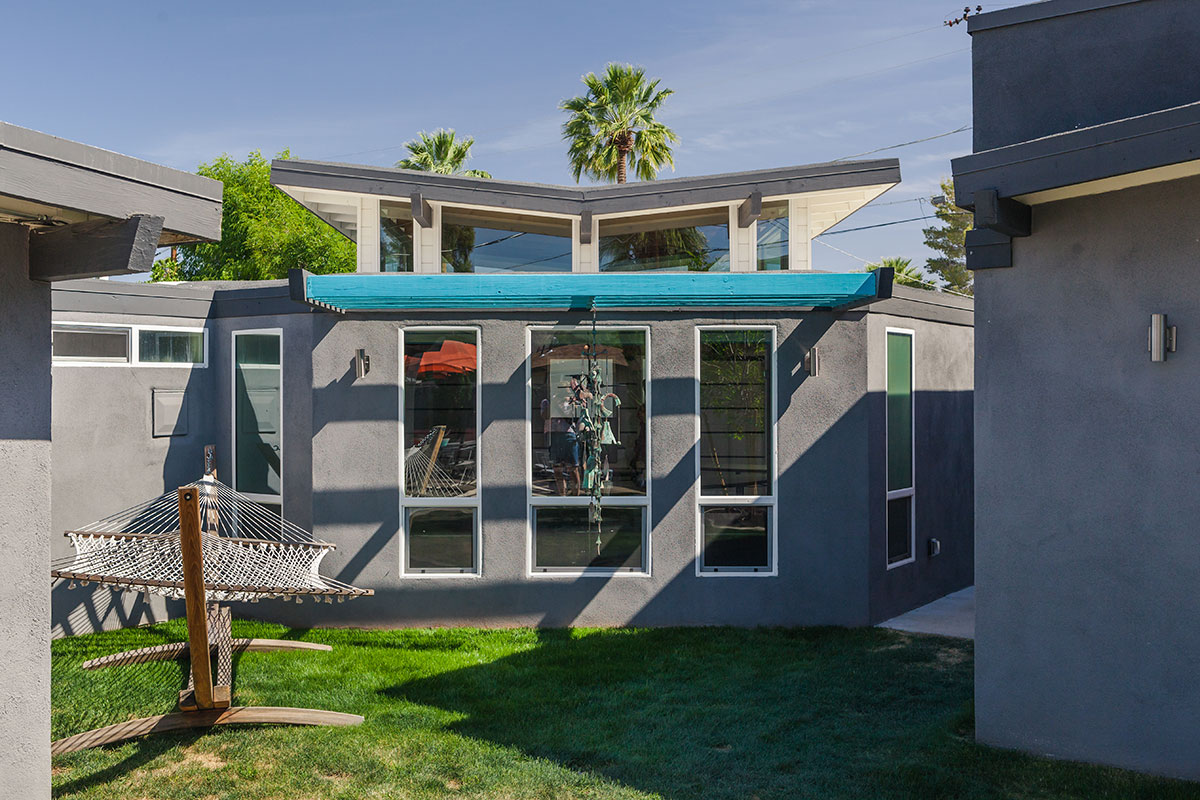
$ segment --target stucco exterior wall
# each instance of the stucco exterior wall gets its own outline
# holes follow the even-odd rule
[[[1014,269],[977,272],[977,350],[981,365],[976,388],[976,505],[977,555],[976,722],[978,739],[988,743],[1200,779],[1200,740],[1195,736],[1200,704],[1195,678],[1200,660],[1200,549],[1196,548],[1200,516],[1200,417],[1194,412],[1200,386],[1195,335],[1200,329],[1199,250],[1195,222],[1200,205],[1200,179],[1190,179],[1035,207],[1033,237],[1014,240]],[[1151,313],[1167,313],[1180,332],[1179,350],[1164,363],[1152,363],[1146,348]]]
[[[50,798],[50,656],[46,632],[50,625],[49,563],[51,430],[49,399],[51,391],[50,348],[50,286],[28,280],[28,228],[0,223],[0,399],[0,469],[4,475],[0,495],[0,561],[6,570],[0,586],[0,743],[0,798]]]

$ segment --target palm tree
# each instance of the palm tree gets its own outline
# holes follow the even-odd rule
[[[873,271],[881,267],[891,267],[894,271],[894,280],[896,284],[918,288],[934,288],[925,273],[918,267],[912,266],[911,259],[896,257],[886,257],[881,259],[879,263],[866,264],[865,271]]]
[[[472,169],[468,170],[462,169],[470,158],[470,151],[474,141],[473,137],[456,138],[456,132],[452,129],[439,129],[432,133],[420,132],[418,138],[405,143],[409,156],[397,162],[394,166],[405,169],[431,172],[442,174],[482,178],[492,178],[491,174],[485,171]]]
[[[674,167],[670,143],[678,142],[678,137],[671,129],[653,117],[665,100],[674,91],[670,89],[658,89],[659,80],[646,81],[644,69],[610,62],[601,78],[592,72],[581,78],[587,89],[586,94],[564,101],[559,108],[571,114],[563,128],[563,138],[570,142],[568,155],[573,176],[577,182],[585,174],[598,180],[626,183],[627,165],[640,180],[653,180],[664,166]]]

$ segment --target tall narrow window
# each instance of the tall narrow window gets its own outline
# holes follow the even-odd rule
[[[698,435],[697,450],[700,516],[698,567],[702,574],[775,574],[774,407],[774,330],[762,328],[724,329],[701,328],[698,333]]]
[[[887,522],[887,562],[889,567],[913,561],[915,549],[914,480],[913,352],[913,333],[909,331],[887,329],[886,377]]]
[[[268,498],[281,496],[282,420],[281,416],[282,404],[281,331],[233,331],[234,459],[234,489],[253,497]]]
[[[405,574],[422,575],[478,573],[479,569],[478,470],[478,331],[472,330],[407,329],[403,331],[403,379],[402,402],[404,445],[402,456],[405,547],[403,569]]]
[[[646,357],[648,333],[643,329],[531,329],[529,362],[530,388],[530,434],[532,552],[530,565],[534,574],[561,572],[642,572],[648,570],[647,403]],[[593,519],[590,508],[598,492],[600,520]]]
[[[757,269],[762,271],[788,270],[789,237],[789,203],[785,200],[780,202],[764,203],[761,215],[757,221]]]
[[[392,203],[384,201],[380,203],[380,272],[413,272],[413,222],[410,206],[406,204]]]

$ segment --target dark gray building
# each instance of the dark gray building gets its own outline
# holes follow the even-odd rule
[[[972,583],[972,308],[969,299],[891,286],[889,273],[826,274],[809,270],[810,239],[899,180],[896,161],[853,162],[595,188],[549,187],[376,168],[288,161],[273,165],[274,182],[358,243],[358,274],[311,276],[297,270],[290,285],[127,285],[82,280],[54,293],[55,336],[67,337],[55,365],[55,528],[69,529],[198,477],[204,445],[216,444],[220,479],[338,545],[322,569],[376,591],[373,598],[343,605],[260,605],[239,610],[305,624],[403,625],[871,624]],[[108,591],[55,589],[55,622],[64,633],[152,618],[157,608],[112,606]],[[116,485],[70,491],[110,463],[123,465]],[[90,355],[103,337],[113,343],[104,362]],[[591,368],[603,386],[586,392]]]
[[[1200,488],[1200,419],[1194,411],[1200,388],[1195,332],[1200,331],[1200,108],[1200,5],[1191,0],[1050,0],[972,18],[975,153],[953,162],[957,204],[974,209],[976,229],[968,237],[968,266],[977,270],[976,512],[976,724],[978,739],[995,745],[1200,779],[1200,691],[1196,679],[1200,656]]]
[[[4,475],[0,497],[0,559],[6,570],[0,585],[0,665],[4,698],[0,711],[0,796],[7,798],[50,798],[50,596],[49,585],[52,476],[51,365],[51,284],[67,279],[141,272],[149,268],[158,244],[220,237],[221,186],[217,182],[0,122],[0,467]],[[111,461],[87,479],[88,484],[102,484],[119,466]],[[77,484],[65,487],[66,496],[81,487]]]

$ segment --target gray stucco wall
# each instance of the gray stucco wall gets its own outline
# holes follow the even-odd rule
[[[1014,269],[976,272],[978,377],[976,396],[976,529],[977,533],[976,720],[978,738],[988,743],[1200,779],[1200,696],[1195,679],[1200,659],[1200,548],[1196,547],[1200,516],[1200,419],[1195,410],[1200,384],[1195,337],[1200,328],[1200,285],[1196,280],[1200,252],[1195,225],[1200,206],[1200,179],[1189,179],[1036,207],[1033,237],[1014,240]],[[1146,347],[1150,314],[1164,312],[1180,332],[1179,350],[1164,363],[1151,363]]]
[[[58,363],[54,365],[53,432],[54,469],[53,474],[52,556],[58,559],[72,554],[71,542],[62,534],[196,480],[202,473],[204,445],[214,443],[215,432],[212,352],[208,368],[184,366],[139,367],[127,365],[97,366]],[[181,612],[182,604],[170,604],[156,596],[146,603],[141,594],[119,593],[98,585],[71,588],[59,581],[53,587],[53,632],[56,636],[149,623]],[[152,398],[154,390],[183,390],[186,396],[187,434],[166,437],[152,436]],[[66,309],[55,311],[55,322],[105,323],[201,327],[205,319],[81,312]]]
[[[50,621],[49,564],[51,428],[49,400],[51,392],[50,347],[50,285],[32,283],[28,278],[27,252],[28,228],[0,223],[0,399],[0,467],[4,475],[0,497],[0,561],[4,566],[4,579],[0,583],[0,743],[0,798],[50,798],[50,658],[47,637]]]
[[[870,423],[870,544],[871,622],[882,621],[972,584],[974,571],[973,423],[974,335],[969,313],[953,312],[957,323],[931,321],[897,313],[869,314],[868,348]],[[913,364],[915,561],[888,569],[886,554],[887,437],[886,432],[886,335],[888,327],[913,331]],[[929,539],[940,540],[940,555],[929,556]]]
[[[1088,11],[995,28],[972,25],[972,46],[974,113],[974,148],[976,152],[1051,134],[1195,102],[1196,29],[1200,24],[1200,5],[1193,0],[1143,0]],[[981,24],[1049,13],[1058,7],[1085,5],[1073,0],[1061,0],[980,16]]]

